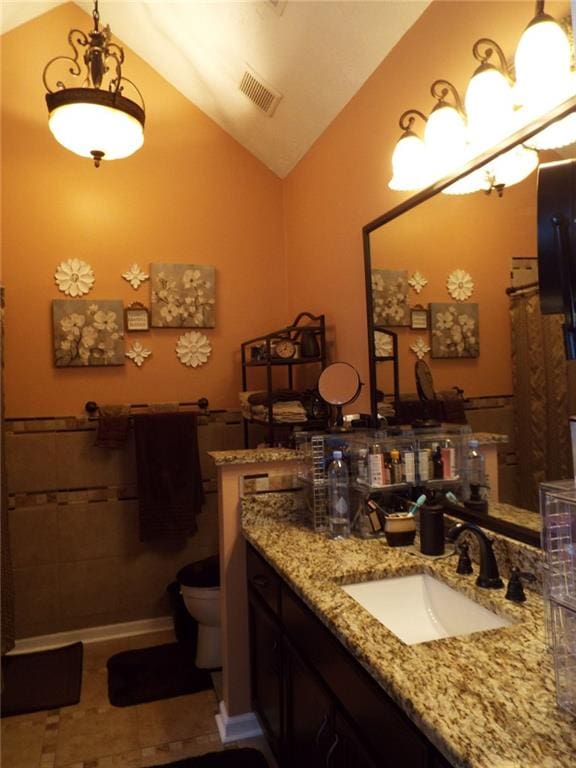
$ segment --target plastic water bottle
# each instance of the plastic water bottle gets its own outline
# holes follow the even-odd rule
[[[342,458],[342,451],[336,449],[333,453],[333,460],[329,466],[327,475],[328,483],[328,496],[329,512],[328,517],[330,538],[339,539],[350,536],[351,530],[349,477],[348,469]]]

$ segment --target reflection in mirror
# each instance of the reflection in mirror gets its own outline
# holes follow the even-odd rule
[[[500,501],[537,512],[539,482],[573,476],[569,431],[569,415],[576,412],[576,362],[565,359],[562,338],[562,316],[540,316],[537,287],[529,285],[537,282],[536,173],[521,184],[504,190],[503,197],[482,194],[452,196],[438,195],[448,180],[423,191],[364,228],[372,409],[374,420],[379,408],[377,393],[382,393],[389,412],[391,403],[398,412],[407,401],[419,401],[412,374],[416,357],[425,358],[434,380],[436,398],[447,404],[462,400],[466,420],[474,432],[506,435],[508,442],[500,456]],[[397,338],[397,353],[393,360],[379,360],[374,348],[374,329],[393,331]],[[430,310],[428,329],[411,328],[410,309],[419,304]],[[383,326],[382,305],[392,309]],[[388,297],[382,302],[387,279],[392,287]],[[373,270],[377,270],[376,291],[372,289]],[[559,156],[551,155],[540,159],[553,160]],[[508,521],[516,519],[511,508]]]
[[[362,384],[358,373],[352,365],[344,362],[335,362],[325,368],[318,379],[318,392],[325,402],[336,407],[336,417],[334,426],[338,429],[343,429],[344,423],[342,410],[343,406],[354,402],[360,394]]]

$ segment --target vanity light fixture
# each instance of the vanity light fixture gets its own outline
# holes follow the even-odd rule
[[[421,182],[423,169],[426,165],[426,151],[423,140],[414,132],[413,127],[417,117],[421,118],[426,125],[426,118],[423,113],[417,110],[408,110],[400,116],[399,125],[403,132],[395,147],[392,158],[393,176],[389,184],[390,189],[401,191],[408,191],[419,188]]]
[[[568,36],[560,24],[544,12],[544,0],[536,0],[536,14],[520,38],[515,57],[516,81],[512,79],[506,58],[498,43],[488,38],[482,38],[475,42],[472,50],[474,57],[479,63],[468,84],[463,105],[456,89],[446,80],[437,80],[431,87],[432,95],[439,100],[426,121],[423,141],[410,130],[420,144],[405,142],[402,148],[403,186],[398,186],[396,167],[394,161],[397,145],[393,157],[394,176],[388,187],[405,191],[422,189],[496,145],[515,132],[576,94],[576,73],[571,70],[572,55]],[[467,194],[481,190],[488,192],[496,190],[500,196],[504,187],[521,182],[537,168],[539,160],[536,150],[558,148],[576,141],[576,114],[572,114],[541,131],[522,146],[518,146],[443,190],[447,194]],[[421,114],[414,109],[403,114]],[[449,105],[446,98],[449,94],[453,103]]]
[[[93,14],[94,29],[88,34],[73,28],[68,34],[68,40],[74,55],[56,57],[50,60],[43,71],[43,81],[47,92],[45,96],[49,112],[49,127],[56,140],[67,149],[83,157],[93,158],[95,167],[99,167],[102,160],[110,160],[128,157],[142,146],[144,139],[145,112],[142,95],[134,83],[122,75],[123,49],[111,41],[110,26],[100,29],[99,20],[98,0],[95,0]],[[125,86],[136,96],[137,102],[124,95]]]

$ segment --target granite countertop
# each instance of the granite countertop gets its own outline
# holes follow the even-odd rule
[[[268,448],[246,449],[222,451],[211,451],[207,453],[214,461],[217,466],[232,464],[252,464],[273,462],[280,461],[301,461],[304,457],[303,453],[293,449],[277,447],[273,448]]]
[[[527,602],[519,605],[504,599],[504,590],[481,590],[474,585],[475,576],[457,576],[454,557],[431,559],[403,548],[389,548],[383,539],[331,541],[305,524],[296,509],[296,494],[272,494],[243,499],[242,523],[244,535],[331,630],[455,768],[573,768],[576,764],[576,719],[557,707],[552,655],[545,645],[543,601],[537,593],[527,591]],[[425,571],[474,598],[478,602],[515,622],[512,626],[481,633],[407,646],[339,588],[339,584]]]

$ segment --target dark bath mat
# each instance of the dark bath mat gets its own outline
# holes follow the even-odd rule
[[[185,759],[162,766],[162,768],[269,768],[268,762],[262,753],[257,750],[250,748],[239,748],[237,749],[230,749],[219,752],[213,752],[200,756]]]
[[[194,667],[194,656],[189,650],[177,643],[172,643],[152,647],[121,652],[109,658],[107,663],[108,675],[108,692],[110,703],[114,706],[123,707],[192,693],[210,688],[212,686],[210,672]]]
[[[1,697],[1,713],[2,717],[54,709],[79,703],[81,691],[83,648],[83,643],[79,642],[59,648],[25,654],[5,655],[2,659],[3,687]]]

